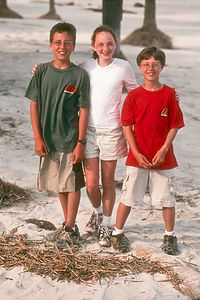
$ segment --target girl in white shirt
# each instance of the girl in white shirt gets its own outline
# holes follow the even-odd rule
[[[88,128],[86,137],[85,158],[85,168],[87,193],[93,207],[94,211],[86,226],[86,231],[91,232],[98,232],[99,241],[100,245],[108,247],[111,245],[110,239],[112,231],[111,228],[111,217],[113,208],[115,201],[115,194],[114,177],[117,159],[127,156],[127,147],[120,119],[120,106],[123,87],[125,86],[128,92],[138,87],[132,67],[127,61],[113,57],[116,47],[117,42],[114,31],[108,26],[104,25],[96,28],[92,36],[93,58],[86,60],[82,67],[88,72],[90,79],[90,104]],[[100,161],[101,169],[102,193],[99,187],[99,159]]]

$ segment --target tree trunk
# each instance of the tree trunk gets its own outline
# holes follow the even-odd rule
[[[53,13],[51,14],[55,13],[55,9],[54,0],[50,0],[50,13]]]
[[[156,23],[156,0],[146,0],[145,2],[144,17],[143,28],[147,28],[153,30],[157,28]]]
[[[172,42],[170,37],[158,29],[156,23],[156,0],[145,0],[144,19],[143,26],[140,28],[135,30],[125,38],[122,42],[122,44],[128,44],[138,46],[143,46],[147,47],[150,46],[154,46],[159,48],[163,48],[172,49],[173,47]]]
[[[44,19],[54,19],[59,20],[62,18],[56,13],[55,4],[54,0],[49,0],[49,12],[39,17],[39,18]]]
[[[103,25],[109,25],[114,31],[116,35],[117,41],[117,47],[114,56],[124,58],[124,57],[120,49],[120,27],[121,29],[120,23],[122,19],[122,14],[123,0],[103,0],[102,5],[103,14],[102,15],[102,21]]]
[[[22,18],[22,16],[12,10],[8,8],[7,4],[7,0],[0,0],[0,18]]]
[[[3,8],[7,8],[7,0],[0,0],[0,8],[3,7]]]

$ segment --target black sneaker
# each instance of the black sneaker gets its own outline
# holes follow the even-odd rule
[[[114,249],[120,252],[124,253],[129,252],[130,248],[129,250],[129,242],[128,238],[123,234],[125,233],[123,233],[116,235],[112,235],[111,240],[112,245]]]
[[[160,248],[164,251],[162,252],[164,252],[169,255],[175,255],[179,254],[179,251],[177,247],[177,240],[176,236],[172,236],[164,235],[163,243],[162,244]]]
[[[57,241],[57,246],[60,248],[65,249],[63,248],[68,248],[67,245],[68,244],[70,246],[75,246],[79,245],[80,235],[79,230],[77,225],[75,223],[75,230],[71,227],[66,225],[62,227],[64,228],[63,229]]]
[[[99,230],[98,238],[99,240],[99,244],[104,247],[110,247],[111,245],[111,240],[112,230],[110,226],[104,226],[100,225]]]
[[[75,223],[75,231],[72,227],[68,226],[65,226],[64,228],[65,232],[67,232],[69,236],[69,237],[74,245],[78,245],[79,244],[80,236],[79,230],[77,225]]]
[[[85,228],[86,232],[93,233],[97,233],[99,231],[99,227],[101,223],[103,218],[103,214],[101,213],[97,214],[94,212],[93,212]]]

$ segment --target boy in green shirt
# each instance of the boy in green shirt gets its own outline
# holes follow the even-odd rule
[[[70,60],[70,56],[75,47],[76,37],[76,28],[71,24],[63,22],[53,26],[50,32],[50,48],[53,54],[53,61],[40,65],[37,70],[36,74],[32,78],[27,89],[25,96],[31,100],[30,111],[35,144],[35,152],[40,158],[40,166],[37,183],[37,187],[40,191],[44,189],[57,192],[61,203],[65,220],[65,224],[64,228],[69,238],[67,242],[76,244],[79,239],[79,231],[75,222],[80,200],[80,189],[85,185],[81,163],[84,158],[84,152],[85,138],[88,120],[89,94],[89,78],[86,71],[75,65]]]

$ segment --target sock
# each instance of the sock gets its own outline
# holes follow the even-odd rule
[[[107,216],[103,215],[103,219],[102,224],[104,226],[111,226],[111,216]]]
[[[165,235],[171,236],[175,236],[174,230],[169,232],[166,230],[165,231]]]
[[[112,234],[112,235],[116,235],[121,234],[124,232],[124,229],[117,229],[115,226],[113,231]]]
[[[102,206],[98,206],[100,207],[94,208],[95,213],[98,214],[103,213],[103,211]]]

